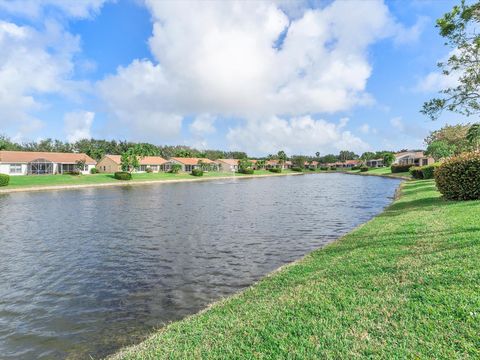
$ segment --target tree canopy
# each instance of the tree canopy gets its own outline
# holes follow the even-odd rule
[[[456,84],[440,91],[441,96],[425,102],[421,112],[434,120],[438,118],[444,110],[450,111],[468,116],[480,113],[480,36],[477,25],[480,21],[480,1],[475,2],[470,6],[463,0],[461,4],[453,7],[453,9],[438,20],[436,25],[439,29],[441,35],[445,40],[445,45],[449,46],[452,50],[447,61],[438,63],[443,75],[457,79]]]

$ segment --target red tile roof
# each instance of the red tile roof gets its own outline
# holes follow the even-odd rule
[[[142,165],[161,165],[167,163],[168,161],[161,157],[157,156],[146,156],[142,158],[139,158],[139,164]],[[121,155],[105,155],[105,156],[113,161],[117,164],[121,164]]]
[[[7,163],[26,163],[34,161],[34,160],[43,159],[56,163],[74,164],[78,161],[85,161],[86,164],[90,165],[94,165],[97,163],[92,158],[87,155],[83,153],[68,153],[46,152],[38,152],[16,151],[0,151],[0,162]]]
[[[187,158],[175,157],[170,158],[185,165],[198,165],[199,161],[201,161],[206,164],[211,164],[216,162],[206,158]]]

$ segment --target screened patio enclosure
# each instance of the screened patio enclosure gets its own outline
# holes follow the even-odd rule
[[[27,174],[37,175],[48,174],[53,174],[54,172],[54,163],[48,160],[44,159],[37,159],[30,162],[28,163],[27,168]]]

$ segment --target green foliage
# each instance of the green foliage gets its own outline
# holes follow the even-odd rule
[[[282,171],[283,170],[279,167],[277,168],[270,168],[269,171],[273,173],[281,173]]]
[[[330,169],[331,170],[335,171],[336,169],[337,171],[337,167],[335,166],[331,166]]]
[[[147,172],[145,173],[152,173],[153,171],[151,167],[147,167],[145,171]]]
[[[246,168],[239,168],[238,172],[241,173],[246,174],[250,174],[248,175],[254,174],[254,169],[252,168],[248,168],[248,167]]]
[[[459,154],[471,150],[471,145],[467,139],[467,135],[471,125],[469,124],[458,124],[456,125],[447,125],[438,130],[431,132],[428,137],[424,140],[427,145],[429,145],[437,141],[442,141],[446,143],[450,146],[454,146],[454,154]]]
[[[325,171],[329,170],[329,167],[327,166],[320,166],[320,170]]]
[[[411,175],[414,179],[421,179],[425,178],[423,176],[422,167],[414,166],[412,166],[409,170],[409,171]]]
[[[453,50],[449,58],[446,62],[440,62],[438,65],[443,75],[458,78],[458,84],[440,91],[441,97],[432,99],[424,103],[421,112],[429,117],[433,120],[437,119],[444,110],[459,113],[468,116],[480,113],[480,78],[478,74],[478,70],[480,66],[480,37],[477,33],[478,24],[480,19],[480,2],[476,2],[471,5],[467,5],[463,0],[459,6],[454,6],[451,12],[447,13],[441,18],[437,20],[437,26],[440,30],[440,35],[445,38],[446,44]]]
[[[455,153],[456,147],[454,144],[450,144],[444,140],[438,140],[431,142],[427,147],[426,154],[432,157],[437,161],[454,155]]]
[[[422,166],[421,169],[423,175],[423,179],[432,179],[434,178],[434,174],[436,170],[441,164],[439,163],[435,163],[431,165]]]
[[[340,161],[344,162],[348,160],[353,160],[358,159],[358,155],[351,151],[343,150],[341,151],[340,152],[338,158]]]
[[[393,173],[397,173],[408,172],[411,167],[413,167],[413,164],[408,164],[403,165],[399,164],[395,164],[391,165],[391,172]]]
[[[395,160],[395,155],[391,152],[384,152],[382,159],[383,157],[384,166],[386,166],[388,167],[392,165]]]
[[[360,172],[367,172],[369,169],[369,167],[365,165],[361,165],[363,166],[360,166]]]
[[[469,200],[480,199],[480,153],[465,153],[458,156],[450,158],[441,164],[435,171],[435,180],[438,190],[443,194],[445,198],[453,200]]]
[[[303,172],[304,168],[296,166],[292,166],[291,170],[295,172]]]
[[[121,168],[123,172],[130,172],[139,167],[139,160],[138,149],[133,148],[129,148],[128,150],[121,154]]]
[[[351,170],[360,170],[362,166],[363,165],[356,165],[352,167]]]
[[[307,160],[307,159],[305,156],[297,155],[291,157],[292,165],[292,167],[299,168],[303,169],[305,167],[305,163]]]
[[[194,168],[191,173],[194,176],[203,176],[204,172],[201,168]]]
[[[97,174],[99,172],[97,168],[93,167],[95,168],[90,169],[90,174]]]
[[[115,172],[114,174],[114,178],[118,180],[131,180],[132,178],[132,174],[129,172],[121,171],[123,172]]]
[[[10,176],[6,174],[0,174],[0,187],[5,186],[7,186],[8,185],[10,180]]]
[[[175,163],[171,165],[170,170],[169,172],[175,174],[179,173],[179,172],[181,169],[182,168],[180,164]]]
[[[479,151],[480,149],[480,123],[476,123],[471,125],[467,133],[466,137],[469,142],[473,148],[477,151]]]
[[[75,166],[77,171],[78,169],[79,173],[80,171],[84,171],[86,166],[86,164],[85,160],[77,160]]]

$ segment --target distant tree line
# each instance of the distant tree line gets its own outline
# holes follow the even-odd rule
[[[214,160],[221,158],[231,158],[238,159],[247,158],[247,153],[238,151],[206,150],[200,150],[182,145],[169,146],[171,145],[160,146],[148,143],[138,143],[126,141],[89,139],[85,139],[72,143],[51,139],[46,139],[35,142],[18,143],[5,136],[0,136],[0,150],[28,151],[47,152],[76,152],[85,153],[94,159],[99,160],[106,154],[121,155],[134,148],[144,156],[161,156],[165,158],[176,157],[189,157],[208,158]]]

